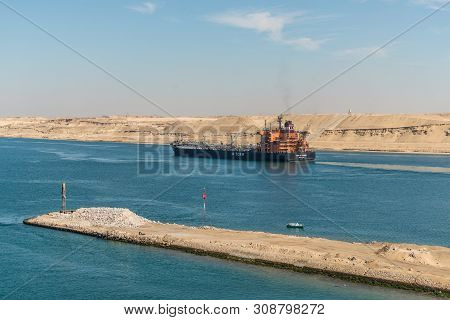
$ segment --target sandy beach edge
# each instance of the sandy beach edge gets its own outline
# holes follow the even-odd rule
[[[349,272],[344,272],[308,266],[300,266],[289,263],[285,263],[268,259],[264,259],[245,257],[215,250],[207,250],[191,246],[180,245],[162,241],[150,241],[146,239],[143,240],[133,237],[121,232],[95,231],[89,229],[72,227],[60,225],[53,225],[35,220],[40,217],[32,217],[24,220],[23,223],[27,225],[34,226],[86,235],[102,239],[147,246],[176,250],[198,255],[207,256],[244,263],[294,271],[304,273],[325,275],[330,277],[353,282],[385,287],[408,290],[429,294],[439,297],[450,299],[450,290],[447,288],[430,286],[413,282],[392,280],[380,277],[376,277]],[[219,230],[234,231],[226,229],[216,229]],[[235,231],[245,233],[247,231]],[[173,226],[182,226],[177,224]]]

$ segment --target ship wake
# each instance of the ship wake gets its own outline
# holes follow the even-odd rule
[[[386,164],[357,163],[342,162],[316,162],[317,164],[326,165],[337,166],[358,168],[375,169],[381,170],[400,171],[405,171],[425,173],[439,173],[450,174],[450,168],[444,167],[419,166],[398,165]]]

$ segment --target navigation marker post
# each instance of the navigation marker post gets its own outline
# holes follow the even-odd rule
[[[207,197],[206,190],[204,187],[203,189],[202,197],[203,201],[203,208],[205,212],[206,210],[206,201]]]
[[[66,186],[65,182],[62,182],[61,189],[61,194],[62,200],[61,211],[62,213],[66,213]]]

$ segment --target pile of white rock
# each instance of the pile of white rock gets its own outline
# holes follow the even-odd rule
[[[115,208],[100,207],[96,208],[81,208],[72,212],[62,213],[58,212],[50,214],[53,218],[60,218],[65,220],[69,220],[73,222],[79,222],[83,224],[88,224],[93,226],[116,227],[137,227],[141,226],[150,220],[144,218],[125,208]]]

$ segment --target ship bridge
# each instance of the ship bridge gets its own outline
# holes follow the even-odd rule
[[[261,152],[272,153],[294,153],[308,149],[308,145],[304,136],[301,132],[294,129],[294,123],[289,120],[285,121],[284,126],[282,124],[282,116],[278,116],[278,128],[274,129],[274,130],[266,128],[259,132],[261,136],[261,140],[260,145]]]

